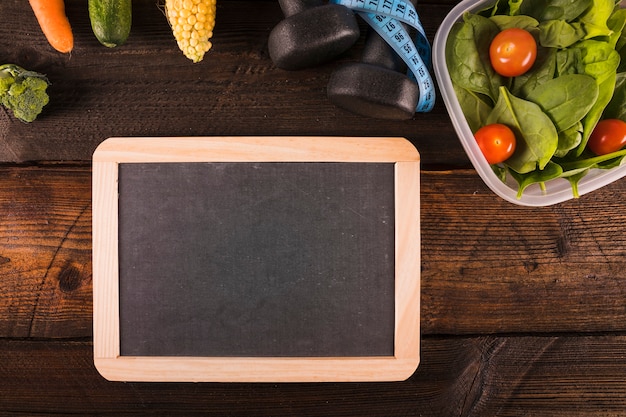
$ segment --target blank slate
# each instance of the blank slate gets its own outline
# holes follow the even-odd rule
[[[93,157],[94,360],[96,367],[106,379],[122,381],[205,381],[234,382],[383,381],[404,380],[413,374],[419,363],[420,248],[419,211],[419,153],[403,138],[293,137],[180,137],[176,138],[112,138],[101,143]]]

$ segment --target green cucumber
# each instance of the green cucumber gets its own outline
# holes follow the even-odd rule
[[[125,43],[130,33],[132,17],[132,0],[88,0],[88,5],[89,15],[93,32],[100,43],[107,47],[115,47]]]

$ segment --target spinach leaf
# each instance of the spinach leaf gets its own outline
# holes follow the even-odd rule
[[[500,0],[496,0],[493,5],[490,5],[490,6],[480,10],[476,11],[475,14],[485,17],[489,17],[500,13],[498,8],[500,4]]]
[[[598,85],[599,94],[595,102],[583,120],[584,132],[583,139],[576,151],[576,156],[580,156],[595,126],[600,119],[605,108],[611,100],[614,90],[616,82],[616,73],[620,60],[620,56],[608,43],[594,40],[586,40],[579,43],[573,48],[581,50],[582,64],[584,68],[584,73],[590,75],[595,78]]]
[[[455,92],[464,115],[472,132],[474,133],[481,127],[485,125],[488,116],[492,110],[492,107],[478,94],[458,86],[453,85]]]
[[[617,9],[611,16],[607,21],[607,25],[613,32],[608,41],[610,45],[612,45],[616,49],[619,42],[624,40],[624,29],[626,25],[626,9]]]
[[[554,155],[556,157],[562,158],[566,156],[568,152],[575,148],[581,143],[582,139],[583,126],[581,122],[577,122],[576,124],[569,128],[565,130],[558,133],[558,142],[557,149]]]
[[[621,62],[618,68],[618,72],[626,72],[626,27],[623,27],[619,37],[615,40],[615,48],[621,56]],[[626,9],[620,9],[622,11]]]
[[[592,0],[592,6],[587,9],[578,19],[578,21],[582,26],[586,33],[585,39],[590,39],[602,36],[611,36],[612,32],[607,25],[607,22],[616,6],[614,0]]]
[[[616,75],[615,91],[612,98],[605,110],[602,118],[606,119],[613,118],[620,119],[626,122],[626,72],[621,72]]]
[[[569,175],[569,173],[586,168],[592,168],[609,169],[621,164],[623,159],[626,155],[626,149],[622,149],[622,150],[604,155],[598,156],[593,156],[586,158],[571,161],[559,162],[564,171],[564,175]]]
[[[538,28],[540,23],[535,19],[529,16],[515,16],[501,15],[497,15],[489,18],[498,26],[500,30],[504,30],[510,28],[520,28],[529,31],[532,35],[539,34]]]
[[[489,17],[497,15],[510,15],[510,2],[515,3],[522,0],[496,0],[492,5],[482,10],[477,13],[478,14],[485,17]],[[514,5],[515,9],[518,7]]]
[[[536,60],[532,69],[524,74],[513,78],[512,83],[511,92],[518,97],[525,98],[529,92],[548,81],[554,78],[556,71],[556,60],[557,50],[554,48],[546,48],[539,46],[538,47]]]
[[[588,75],[580,74],[570,74],[561,76],[546,82],[533,90],[528,94],[527,99],[539,105],[544,112],[546,112],[555,125],[558,132],[565,131],[581,120],[593,106],[598,96],[598,86],[594,78]]]
[[[563,172],[560,177],[566,178],[570,183],[575,197],[579,197],[578,188],[578,182],[592,169],[611,169],[621,165],[624,163],[624,158],[626,155],[626,150],[616,152],[601,156],[597,156],[572,162],[566,162],[561,165]]]
[[[582,56],[583,52],[582,49],[572,47],[567,49],[561,50],[556,51],[556,75],[579,74],[584,73],[584,66],[582,62]]]
[[[465,13],[464,22],[455,24],[451,30],[446,46],[446,59],[448,68],[452,81],[462,88],[488,96],[495,103],[497,99],[499,86],[503,84],[503,78],[494,71],[490,63],[489,54],[489,46],[492,40],[499,31],[498,26],[487,18],[474,14]]]
[[[503,182],[506,183],[509,170],[505,167],[501,165],[491,165],[492,170],[497,177]]]
[[[509,6],[509,14],[513,16],[519,14],[520,8],[524,0],[509,0],[508,4]]]
[[[540,184],[544,189],[543,183],[550,180],[558,178],[563,174],[563,169],[557,163],[549,162],[543,170],[536,170],[523,174],[518,173],[514,171],[510,171],[511,176],[515,179],[518,184],[517,198],[520,199],[526,188],[533,184]]]
[[[550,119],[537,104],[515,97],[504,87],[500,87],[500,95],[495,107],[487,119],[487,123],[501,123],[511,127],[517,138],[516,151],[504,164],[518,173],[528,173],[538,168],[543,169],[553,156],[558,144],[558,135],[555,127]]]
[[[570,46],[584,38],[585,32],[580,25],[573,25],[563,20],[548,20],[540,23],[539,28],[540,31],[539,42],[543,47],[566,48]]]
[[[579,197],[578,184],[583,177],[586,176],[590,169],[591,168],[585,168],[587,169],[582,169],[578,171],[575,173],[570,173],[569,175],[565,175],[564,178],[565,178],[569,181],[572,188],[573,196],[577,198]]]
[[[520,13],[531,16],[540,21],[551,20],[559,20],[572,21],[577,18],[591,6],[593,0],[526,0],[521,4]]]

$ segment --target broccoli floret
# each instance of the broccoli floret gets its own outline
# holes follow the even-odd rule
[[[13,77],[7,76],[9,77],[0,77],[0,97],[4,96],[9,90],[11,85],[14,84],[15,80]]]
[[[11,110],[15,117],[25,122],[33,122],[41,112],[43,108],[49,101],[49,97],[46,91],[50,83],[44,75],[33,71],[28,71],[14,64],[0,65],[0,103],[5,107]]]

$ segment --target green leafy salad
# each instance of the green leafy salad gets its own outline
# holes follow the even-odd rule
[[[495,172],[504,182],[509,174],[518,184],[518,199],[530,184],[539,184],[545,191],[545,182],[557,178],[565,178],[571,183],[574,196],[578,197],[578,182],[592,169],[610,169],[625,163],[626,148],[598,156],[587,148],[587,144],[596,125],[603,119],[620,119],[626,123],[626,9],[620,8],[617,0],[498,0],[494,5],[474,13],[467,12],[451,29],[446,45],[446,63],[456,94],[469,126],[473,133],[484,126],[496,123],[504,124],[514,132],[517,143],[514,153],[503,162],[490,165]],[[521,28],[532,34],[536,41],[536,58],[531,68],[521,75],[505,77],[496,72],[490,62],[490,44],[499,32],[509,28]]]

